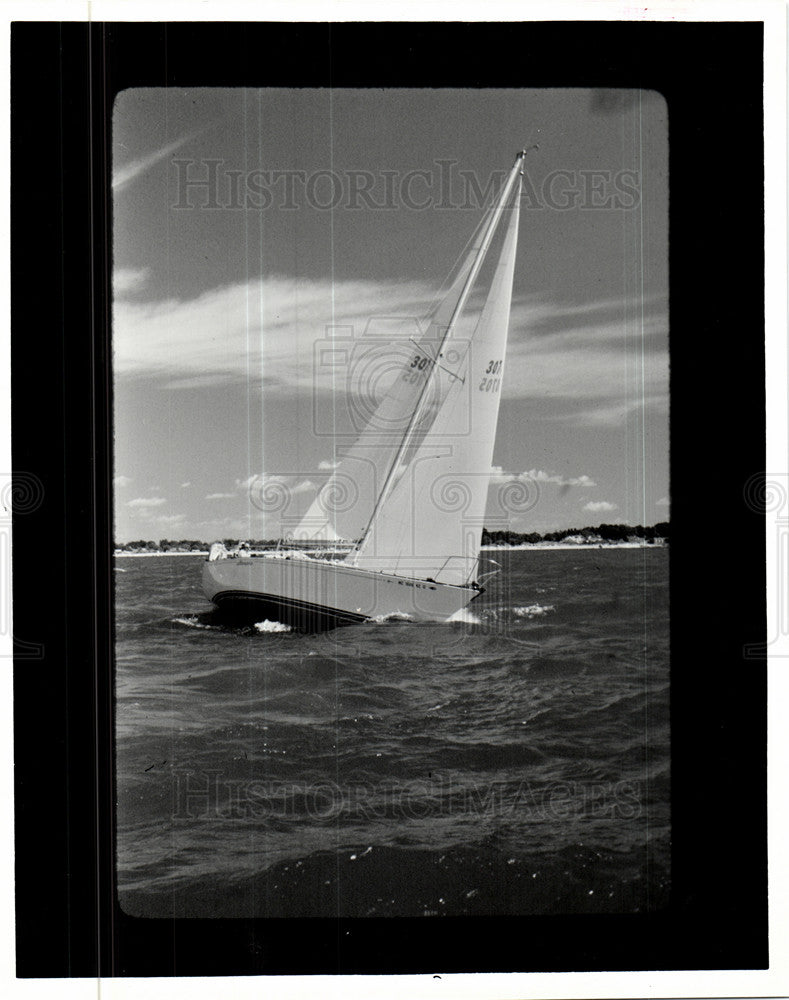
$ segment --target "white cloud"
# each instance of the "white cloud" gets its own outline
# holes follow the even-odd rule
[[[317,488],[315,483],[308,479],[292,485],[291,482],[295,477],[287,475],[275,474],[258,474],[242,479],[235,479],[236,488],[241,492],[247,492],[253,487],[259,490],[267,485],[279,484],[286,487],[291,494],[296,494]]]
[[[137,509],[148,509],[160,506],[167,502],[165,498],[157,497],[153,497],[149,498],[136,498],[128,501],[127,506]]]
[[[250,372],[259,372],[267,391],[310,388],[314,385],[328,392],[339,384],[344,390],[349,364],[355,359],[359,337],[369,328],[371,318],[395,314],[406,317],[388,325],[386,332],[405,342],[420,331],[415,317],[423,314],[430,302],[430,290],[420,283],[307,281],[273,277],[209,290],[195,299],[148,303],[119,301],[114,310],[114,363],[116,375],[136,375],[207,384],[247,380]],[[327,322],[352,330],[353,336],[327,336]]]
[[[210,128],[211,123],[176,139],[149,154],[135,159],[121,167],[113,166],[112,188],[114,192],[121,191],[139,176],[158,163],[165,159],[172,153]]]
[[[294,486],[290,487],[291,494],[297,494],[310,491],[316,489],[316,485],[308,479],[299,483]]]
[[[585,475],[570,477],[535,469],[517,473],[506,472],[500,466],[493,466],[491,472],[491,482],[496,483],[508,482],[516,480],[527,482],[528,481],[565,487],[581,486],[589,488],[598,485],[591,477]]]
[[[113,485],[117,488],[125,488],[133,482],[132,478],[123,475],[119,475],[114,477],[113,481]]]
[[[502,390],[504,398],[522,398],[561,407],[558,417],[576,424],[618,425],[635,409],[667,411],[668,377],[667,321],[661,300],[645,303],[644,315],[630,303],[607,301],[576,307],[536,300],[522,300],[513,303],[507,359]]]
[[[656,501],[655,505],[659,507],[670,507],[670,501],[668,497],[664,497]]]
[[[553,473],[548,473],[542,470],[533,469],[523,474],[527,478],[540,483],[556,485],[562,487],[570,487],[575,486],[594,487],[598,484],[590,477],[586,475],[582,475],[577,477],[568,477]]]
[[[146,285],[150,272],[150,268],[133,269],[127,268],[125,269],[118,269],[113,271],[113,291],[114,295],[118,296],[141,290]]]
[[[589,512],[596,513],[610,512],[618,509],[618,505],[605,501],[590,501],[584,505],[582,509]]]
[[[213,493],[206,495],[205,500],[212,501],[216,500],[231,499],[236,499],[238,494],[232,493],[223,493]]]
[[[418,337],[434,299],[435,289],[426,282],[298,280],[277,275],[210,289],[195,298],[146,302],[119,299],[114,308],[114,364],[116,375],[155,378],[173,389],[248,381],[252,372],[266,393],[347,392],[350,372],[370,368],[369,363],[353,367],[365,352],[379,350],[390,356],[392,341],[406,348],[410,337]],[[514,301],[502,396],[547,404],[553,418],[586,424],[610,425],[621,423],[634,410],[666,412],[668,393],[667,324],[661,299],[644,303],[644,313],[631,302],[609,300],[571,305],[530,298]],[[351,334],[328,336],[328,323]],[[468,332],[477,318],[471,314],[463,320]],[[456,334],[462,340],[465,328],[460,325]]]

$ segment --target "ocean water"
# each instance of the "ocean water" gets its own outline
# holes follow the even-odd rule
[[[666,906],[670,889],[668,549],[494,551],[501,572],[459,621],[439,625],[385,620],[313,636],[295,634],[274,621],[247,628],[224,626],[200,591],[201,557],[116,558],[116,710],[117,870],[120,904],[129,915],[148,917],[348,916],[355,917],[646,912]]]

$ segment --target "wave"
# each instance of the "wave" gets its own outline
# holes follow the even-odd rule
[[[448,619],[449,622],[459,622],[467,624],[477,625],[481,624],[481,619],[467,608],[461,608]]]
[[[538,604],[533,604],[535,605],[515,607],[512,610],[515,615],[521,617],[531,618],[544,615],[555,610],[555,606],[551,605],[547,605],[543,606]]]
[[[289,632],[293,629],[290,625],[266,619],[261,622],[255,623],[254,628],[261,633],[282,633]]]
[[[382,624],[393,621],[414,621],[414,617],[404,612],[397,611],[386,614],[375,616],[369,620],[376,624]]]
[[[178,624],[191,628],[206,630],[216,630],[217,626],[206,624],[200,621],[197,616],[188,616],[184,617],[178,617],[170,619],[171,623]]]

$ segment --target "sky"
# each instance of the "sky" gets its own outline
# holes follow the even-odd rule
[[[526,486],[530,500],[507,515],[511,530],[540,532],[607,523],[653,524],[669,518],[668,439],[668,156],[666,104],[652,91],[510,90],[128,89],[117,96],[113,117],[113,335],[116,541],[277,537],[283,528],[282,511],[267,502],[267,487],[287,487],[290,519],[309,504],[358,424],[358,392],[381,392],[386,368],[368,365],[370,342],[384,358],[386,345],[416,337],[498,184],[524,146],[539,145],[527,154],[509,340],[492,474],[493,485],[515,480]]]

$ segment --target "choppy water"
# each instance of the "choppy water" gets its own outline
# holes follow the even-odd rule
[[[415,916],[645,911],[666,905],[669,886],[669,802],[668,549],[494,552],[503,570],[464,621],[439,625],[392,621],[354,626],[315,637],[281,631],[275,622],[244,630],[219,625],[200,589],[201,557],[119,558],[116,563],[117,833],[119,896],[125,912],[139,916]]]

